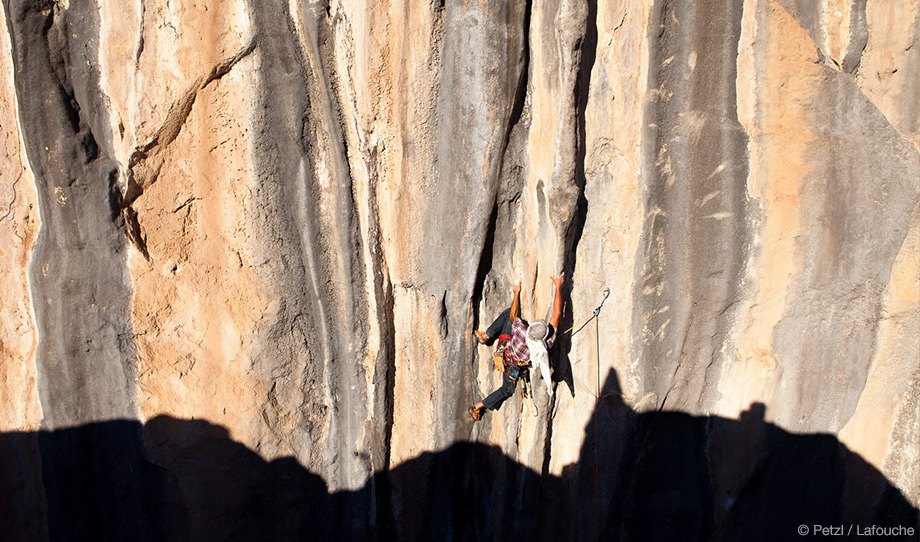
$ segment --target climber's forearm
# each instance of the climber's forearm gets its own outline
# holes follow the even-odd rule
[[[561,293],[561,288],[557,287],[554,295],[554,299],[552,315],[550,321],[550,323],[553,327],[558,329],[558,325],[561,318],[563,307],[563,301]]]
[[[554,298],[552,315],[550,319],[550,323],[554,328],[558,329],[558,325],[561,318],[563,307],[562,287],[563,285],[564,274],[559,274],[561,275],[552,278],[552,282],[554,287]]]
[[[514,290],[514,295],[509,315],[510,320],[513,324],[520,316],[520,292],[519,288]]]

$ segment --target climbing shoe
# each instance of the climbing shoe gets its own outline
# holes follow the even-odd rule
[[[481,409],[478,409],[473,406],[470,406],[468,410],[469,413],[471,417],[474,422],[480,420],[482,416],[482,412]]]

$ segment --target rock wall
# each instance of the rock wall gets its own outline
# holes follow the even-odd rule
[[[0,430],[17,437],[5,451],[7,488],[19,497],[0,517],[26,538],[57,537],[76,521],[88,536],[124,533],[125,526],[99,515],[60,517],[68,473],[108,460],[125,468],[97,474],[135,496],[124,508],[153,530],[173,504],[183,519],[165,535],[253,533],[216,519],[229,514],[183,483],[183,449],[204,455],[211,434],[252,452],[226,454],[229,468],[290,458],[322,483],[330,525],[356,535],[481,538],[538,524],[540,537],[589,538],[599,529],[626,536],[654,532],[642,511],[664,478],[642,477],[657,444],[675,451],[665,459],[698,474],[703,493],[674,490],[694,507],[691,538],[733,538],[739,514],[760,508],[765,523],[786,515],[763,512],[778,493],[758,477],[827,449],[850,458],[843,477],[828,519],[887,517],[920,502],[920,3],[844,0],[447,2],[83,0],[3,0],[0,39],[0,129],[5,165],[0,172],[0,392]],[[554,295],[548,277],[565,270],[563,329],[584,321],[610,290],[599,320],[554,348],[554,395],[535,385],[533,409],[517,396],[477,425],[466,420],[466,407],[501,383],[488,354],[470,335],[510,303],[510,285],[522,278],[524,317],[545,316]],[[150,422],[164,419],[205,421],[220,429],[192,438]],[[656,513],[678,525],[687,510],[660,505]],[[805,444],[787,435],[824,435],[834,443]],[[466,509],[465,491],[497,506]]]

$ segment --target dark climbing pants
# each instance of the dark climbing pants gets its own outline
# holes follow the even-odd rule
[[[483,405],[490,410],[497,410],[505,400],[513,395],[520,375],[520,368],[515,365],[507,366],[506,364],[502,386],[493,392],[482,401]],[[499,314],[495,321],[489,326],[486,332],[488,339],[487,344],[491,345],[502,334],[511,336],[512,330],[512,323],[510,317],[510,307]]]
[[[505,334],[510,336],[512,332],[512,323],[510,317],[510,308],[503,310],[486,331],[488,338],[487,344],[491,345],[499,335]]]
[[[501,406],[504,401],[513,395],[519,378],[519,369],[515,366],[506,367],[506,371],[503,375],[502,386],[483,399],[482,402],[486,409],[492,410],[496,410]],[[508,374],[514,373],[514,378]]]

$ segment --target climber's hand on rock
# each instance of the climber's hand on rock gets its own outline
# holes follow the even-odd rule
[[[521,283],[520,279],[516,279],[514,283],[512,289],[515,294],[519,293],[521,289]]]
[[[552,277],[551,279],[556,288],[561,288],[564,278],[564,273],[561,273],[560,275],[556,277]]]

